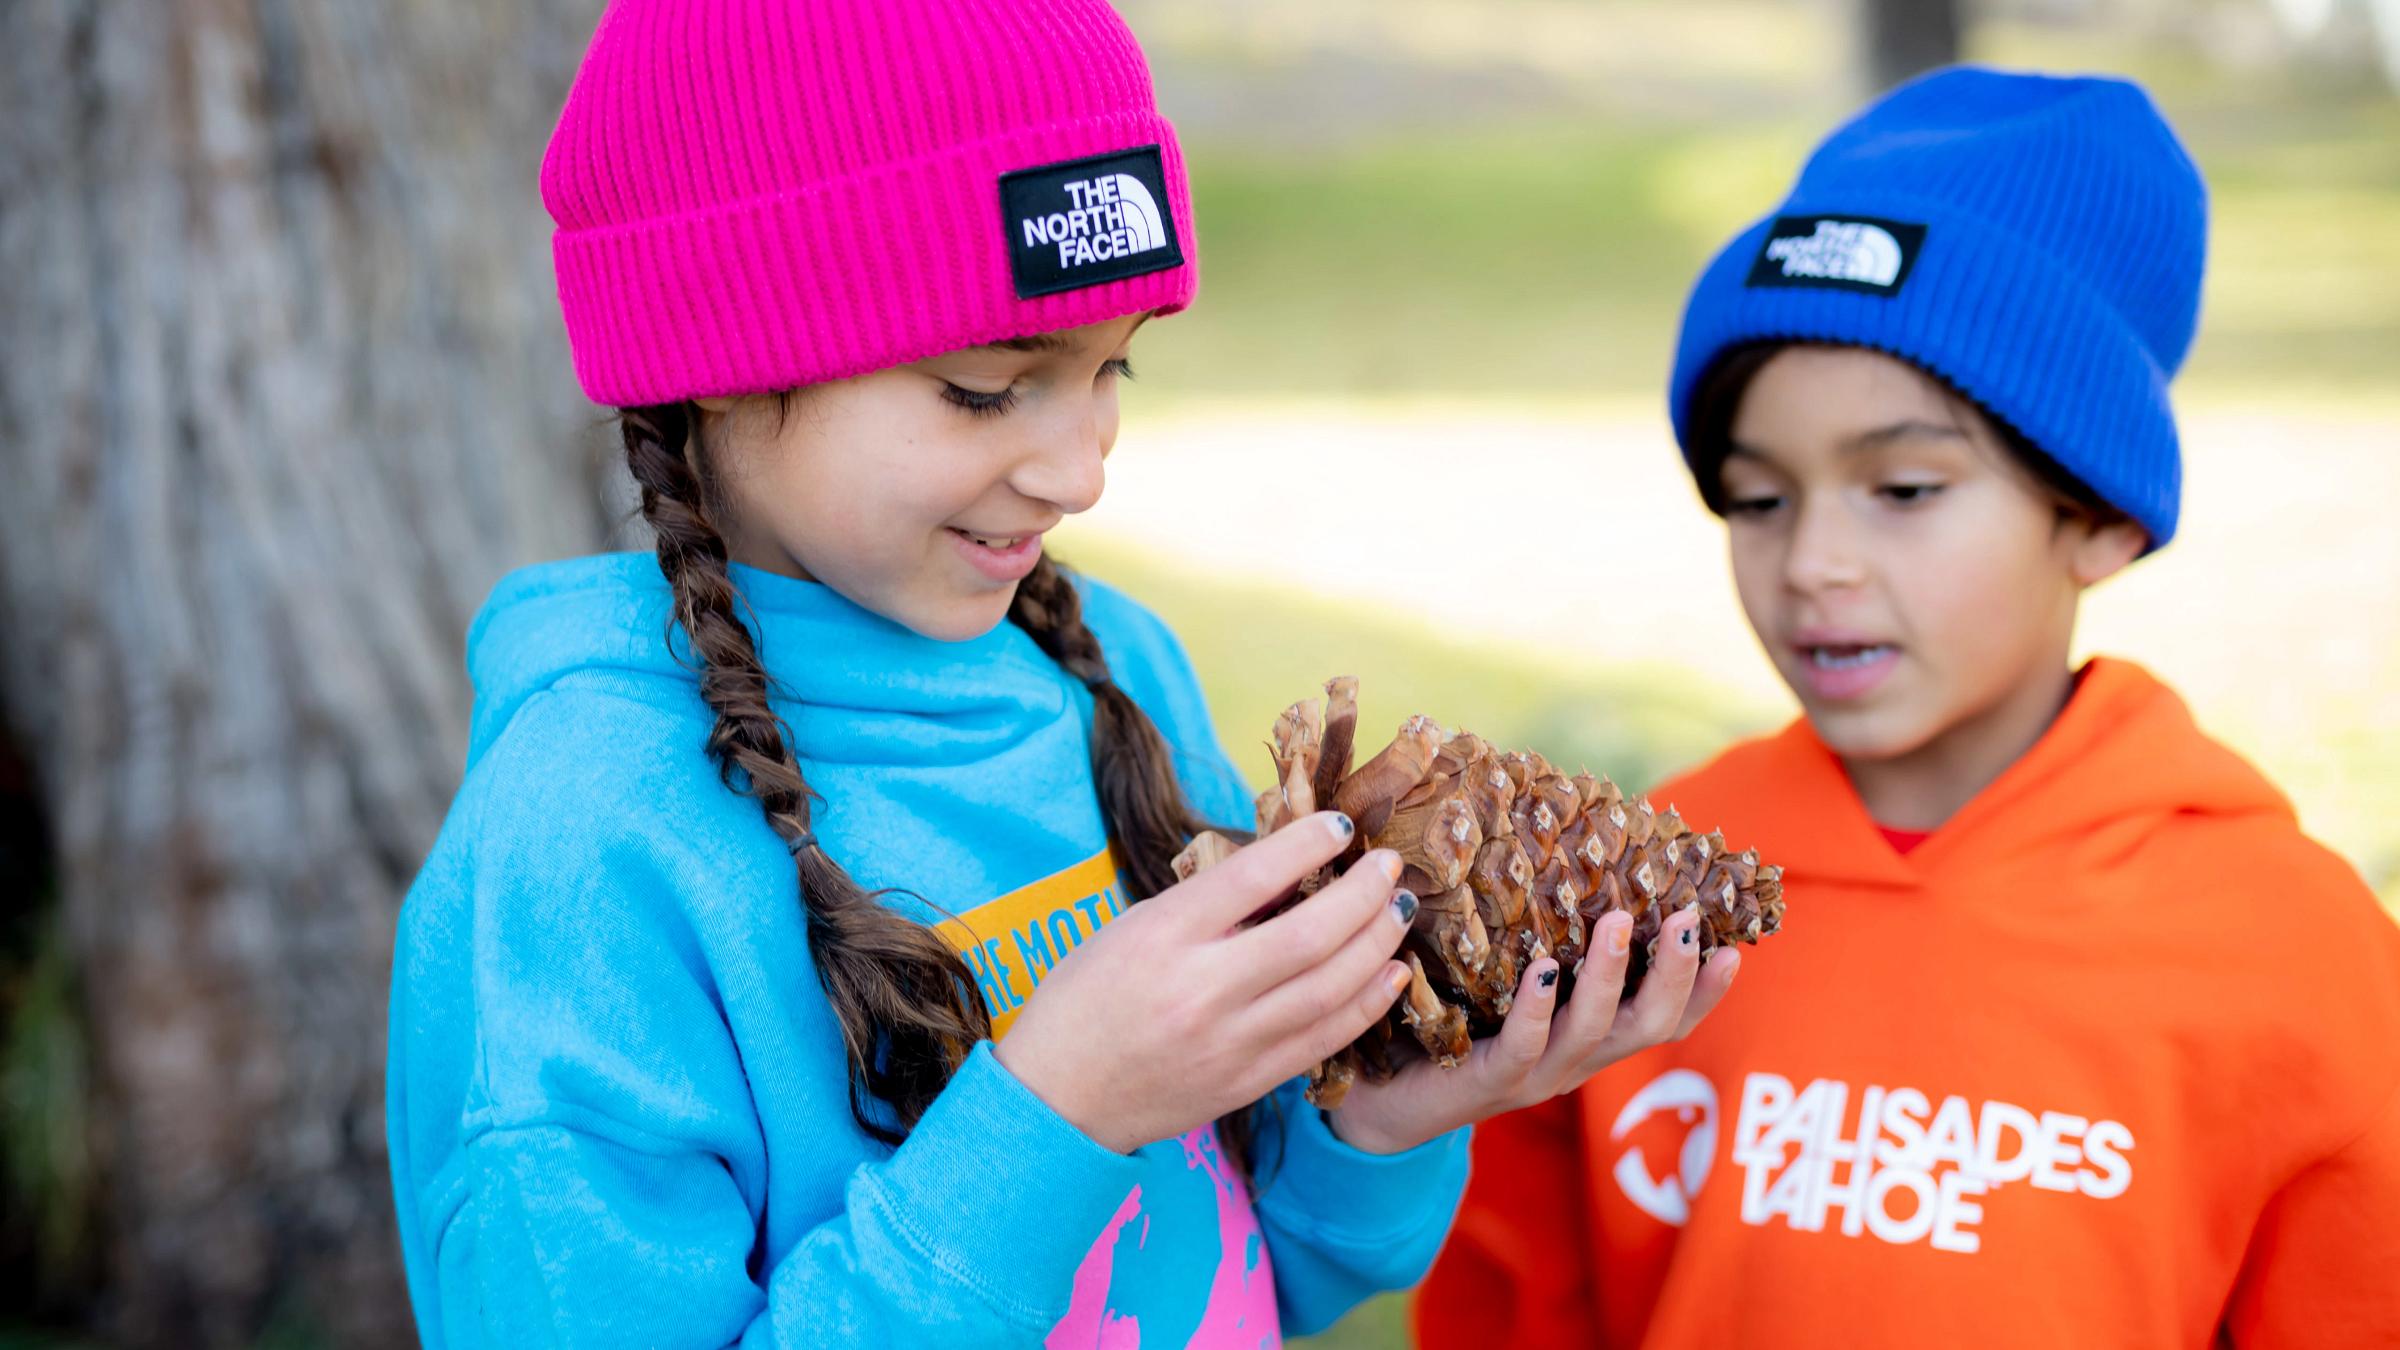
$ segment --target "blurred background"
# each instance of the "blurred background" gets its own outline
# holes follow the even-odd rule
[[[0,788],[0,1347],[409,1345],[381,1145],[383,1011],[393,914],[454,790],[464,743],[463,629],[493,580],[517,563],[639,541],[601,417],[577,395],[556,316],[535,168],[599,0],[250,0],[216,4],[0,0]],[[1187,640],[1234,753],[1255,774],[1272,714],[1337,671],[1361,674],[1370,725],[1417,711],[1642,785],[1792,711],[1735,607],[1719,540],[1674,455],[1661,395],[1683,289],[1718,242],[1775,204],[1812,141],[1877,88],[1951,58],[2141,77],[2182,130],[2215,192],[2204,330],[2179,389],[2189,480],[2183,535],[2090,600],[2084,644],[2150,663],[2292,794],[2306,823],[2399,904],[2400,896],[2400,98],[2400,0],[1121,0],[1186,141],[1203,241],[1202,302],[1144,334],[1106,502],[1059,535],[1058,553],[1153,603]],[[1314,1346],[1400,1344],[1398,1298],[1367,1306]]]

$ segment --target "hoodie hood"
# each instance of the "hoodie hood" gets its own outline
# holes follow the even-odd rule
[[[2174,818],[2261,815],[2292,822],[2289,800],[2240,756],[2202,734],[2182,699],[2138,664],[2100,657],[2086,665],[2067,706],[2038,743],[1905,858],[1885,843],[1835,754],[1802,718],[1774,736],[1741,745],[1651,795],[1662,804],[1676,804],[1697,828],[1708,828],[1735,803],[1754,804],[1767,783],[1781,800],[1775,812],[1743,811],[1742,837],[1728,839],[1735,847],[1754,847],[1793,876],[1898,887],[1916,887],[1931,874],[2039,850],[2067,839],[2129,845]]]
[[[826,586],[736,564],[729,568],[741,596],[743,619],[775,681],[770,700],[789,725],[802,758],[833,764],[934,765],[969,762],[1005,748],[1028,727],[1051,724],[1068,711],[1078,692],[1024,632],[1008,622],[977,638],[955,643],[928,638],[860,607]],[[491,746],[533,695],[571,679],[691,716],[706,717],[686,636],[671,625],[672,591],[651,554],[627,551],[522,568],[500,582],[469,630],[467,658],[476,698],[468,753],[470,766]]]

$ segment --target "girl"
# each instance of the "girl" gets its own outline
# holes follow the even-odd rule
[[[577,559],[504,580],[469,634],[477,698],[467,781],[402,915],[392,1001],[388,1134],[414,1311],[428,1345],[1271,1345],[1422,1273],[1464,1184],[1466,1123],[1567,1089],[1602,1064],[1692,1025],[1723,992],[1669,932],[1660,968],[1619,1018],[1625,926],[1602,930],[1598,972],[1554,1019],[1555,966],[1536,964],[1504,1033],[1451,1073],[1424,1067],[1325,1113],[1302,1104],[1292,1079],[1386,1010],[1400,986],[1393,954],[1416,906],[1384,852],[1270,921],[1243,924],[1343,847],[1349,822],[1320,814],[1177,886],[1165,863],[1196,830],[1249,812],[1176,641],[1144,610],[1050,561],[1043,532],[1098,500],[1134,332],[1192,298],[1194,242],[1180,155],[1132,38],[1100,0],[620,0],[608,10],[571,92],[542,173],[564,311],[584,389],[615,407],[657,554]]]
[[[1704,501],[1724,519],[1736,586],[1751,627],[1806,716],[1659,789],[1784,865],[1793,922],[1736,1007],[1686,1041],[1483,1131],[1460,1230],[1418,1306],[1426,1346],[2400,1346],[2400,935],[2350,866],[2306,837],[2275,786],[2200,729],[2172,690],[2128,661],[2070,662],[2080,595],[2175,534],[2181,469],[2166,385],[2193,340],[2206,231],[2203,181],[2148,97],[2127,82],[1957,69],[1898,89],[1827,140],[1783,206],[1720,253],[1689,300],[1671,400],[1676,429]]]

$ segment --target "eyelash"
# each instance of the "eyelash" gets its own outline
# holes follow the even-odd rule
[[[1893,483],[1879,486],[1875,491],[1896,506],[1906,508],[1922,506],[1944,491],[1946,485],[1935,483]],[[1779,495],[1728,499],[1723,506],[1727,517],[1762,517],[1784,505],[1784,498]]]
[[[945,381],[941,397],[974,417],[1000,416],[1016,405],[1018,396],[1013,386],[995,393],[968,389]]]
[[[973,390],[945,382],[941,397],[973,416],[988,417],[1005,414],[1016,405],[1019,396],[1013,387],[995,393]],[[1135,378],[1131,362],[1123,357],[1103,363],[1102,374],[1126,380]]]

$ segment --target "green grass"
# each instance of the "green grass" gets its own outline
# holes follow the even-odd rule
[[[1142,361],[1173,392],[1462,393],[1507,397],[1653,396],[1662,388],[1685,290],[1716,246],[1779,199],[1812,141],[1839,110],[1766,124],[1640,126],[1605,122],[1478,123],[1444,134],[1302,146],[1196,142],[1189,153],[1203,244],[1203,299],[1191,312],[1144,334]],[[2187,369],[2186,389],[2332,392],[2385,389],[2400,364],[2400,103],[2388,97],[2311,97],[2287,88],[2203,81],[2168,71],[2158,77],[2161,95],[2212,183],[2212,247],[2201,338]],[[2042,56],[2001,44],[1998,55]]]
[[[13,1247],[30,1238],[29,1268],[9,1271],[5,1285],[18,1296],[59,1295],[90,1273],[96,1254],[95,1218],[97,1170],[89,1108],[92,1067],[82,1022],[76,1010],[80,995],[67,946],[64,915],[45,898],[42,921],[24,965],[0,973],[0,1217]],[[7,1332],[0,1328],[0,1350],[5,1350]]]
[[[1392,1293],[1370,1299],[1333,1326],[1314,1336],[1292,1338],[1287,1344],[1294,1350],[1397,1350],[1410,1344],[1407,1322],[1408,1294]]]
[[[1203,242],[1203,299],[1191,312],[1144,335],[1143,365],[1162,370],[1161,385],[1178,390],[1385,393],[1457,390],[1574,394],[1655,386],[1662,381],[1683,277],[1703,260],[1707,243],[1660,205],[1655,185],[1674,170],[1683,137],[1652,143],[1577,128],[1485,128],[1448,137],[1381,145],[1282,151],[1238,146],[1197,146],[1190,155]]]

